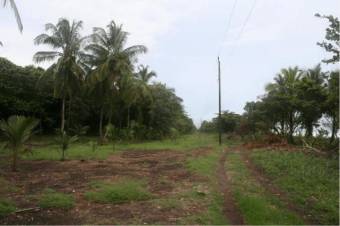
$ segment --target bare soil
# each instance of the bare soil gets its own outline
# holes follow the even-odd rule
[[[218,173],[218,179],[221,190],[223,192],[224,202],[224,213],[225,215],[232,225],[242,225],[244,224],[244,220],[239,209],[238,208],[233,197],[230,186],[230,182],[229,178],[226,173],[225,166],[226,158],[226,154],[224,151],[221,156],[219,160],[218,170],[217,175]]]
[[[89,190],[89,182],[94,181],[106,181],[113,182],[122,178],[143,179],[148,182],[148,189],[153,195],[153,199],[170,198],[182,193],[192,190],[193,186],[200,183],[205,183],[208,179],[191,173],[185,167],[187,157],[195,157],[209,153],[211,149],[203,148],[186,153],[171,150],[160,150],[156,151],[144,150],[130,150],[111,156],[106,160],[73,160],[61,162],[57,161],[21,161],[19,172],[12,172],[8,169],[0,172],[0,176],[4,178],[19,189],[6,195],[16,203],[19,209],[28,208],[36,208],[18,213],[14,213],[0,219],[0,224],[175,224],[185,217],[199,214],[205,211],[207,207],[203,204],[188,200],[186,204],[178,208],[163,208],[157,205],[152,200],[131,202],[120,204],[102,204],[91,202],[85,199],[84,193]],[[75,207],[69,210],[51,209],[37,209],[37,196],[46,188],[75,195]]]

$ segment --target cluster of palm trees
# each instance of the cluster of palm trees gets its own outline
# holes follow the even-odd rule
[[[118,94],[122,96],[128,107],[130,106],[141,98],[150,98],[148,84],[151,78],[156,75],[155,72],[149,70],[148,66],[140,66],[136,73],[135,66],[138,55],[142,54],[147,52],[147,47],[140,45],[126,46],[128,35],[129,34],[122,29],[122,25],[118,25],[113,21],[108,24],[106,29],[97,27],[93,29],[93,34],[88,36],[82,37],[80,33],[83,25],[82,21],[74,21],[71,23],[67,19],[61,18],[56,25],[49,23],[45,25],[46,33],[41,34],[35,38],[34,42],[38,45],[44,44],[50,46],[52,51],[41,51],[36,53],[33,58],[35,62],[39,63],[45,61],[54,61],[53,65],[47,70],[45,74],[53,77],[54,83],[54,95],[62,100],[61,113],[61,122],[60,129],[63,134],[65,127],[65,104],[67,100],[71,100],[74,95],[84,89],[88,92],[95,98],[95,102],[99,110],[99,132],[100,140],[102,140],[104,135],[104,118],[108,118],[108,123],[111,123],[113,109],[115,98]],[[128,125],[129,123],[129,112],[128,114]]]
[[[293,142],[293,135],[298,132],[304,131],[306,138],[312,137],[314,133],[314,128],[320,127],[320,119],[325,118],[330,119],[331,137],[331,143],[336,136],[339,126],[339,71],[323,72],[320,64],[313,68],[305,70],[302,70],[297,67],[291,67],[281,70],[274,79],[274,82],[266,85],[266,93],[260,101],[247,103],[246,109],[248,117],[251,118],[258,123],[262,122],[271,129],[280,134],[287,137],[290,142]]]

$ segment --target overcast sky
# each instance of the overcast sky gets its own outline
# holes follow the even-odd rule
[[[203,120],[212,118],[217,110],[217,56],[220,50],[222,77],[222,108],[242,114],[244,105],[248,101],[253,101],[260,95],[264,93],[264,86],[273,79],[275,75],[281,68],[298,65],[303,68],[314,66],[328,55],[315,43],[324,39],[327,21],[314,17],[315,13],[335,15],[339,17],[340,7],[340,0],[257,0],[249,20],[244,24],[255,0],[237,0],[236,5],[229,29],[226,34],[230,16],[235,0],[46,0],[16,0],[24,25],[24,30],[21,35],[17,28],[13,14],[9,7],[0,9],[0,39],[4,45],[0,50],[0,56],[5,57],[17,64],[22,66],[32,64],[32,55],[39,50],[48,50],[43,46],[33,46],[33,38],[44,31],[43,25],[48,22],[56,23],[61,16],[70,19],[82,20],[84,24],[83,34],[89,34],[95,26],[105,26],[112,20],[123,24],[126,31],[130,33],[129,44],[143,44],[147,46],[149,51],[145,56],[141,57],[139,63],[147,64],[159,74],[156,80],[166,83],[170,87],[175,88],[177,95],[183,99],[185,108],[188,113],[194,120],[197,125]],[[335,67],[324,66],[325,71]],[[246,24],[242,33],[240,29]]]

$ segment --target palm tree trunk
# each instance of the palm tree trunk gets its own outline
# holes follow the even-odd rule
[[[335,135],[337,131],[336,132],[337,128],[337,119],[336,121],[335,117],[333,117],[332,122],[332,132],[330,140],[330,143],[334,143],[333,142],[335,138]]]
[[[12,162],[12,171],[15,172],[17,171],[17,166],[16,168],[17,164],[17,150],[15,149],[13,149]]]
[[[70,129],[71,119],[71,114],[72,100],[71,95],[69,98],[68,114],[67,128]]]
[[[64,161],[65,159],[65,150],[63,148],[62,152],[62,156],[61,161]]]
[[[102,105],[100,112],[100,117],[99,126],[99,130],[100,142],[104,141],[103,140],[103,122],[104,110]]]
[[[63,96],[62,101],[61,117],[61,133],[65,132],[64,131],[65,125],[65,98],[66,100],[65,96]]]
[[[127,128],[130,128],[130,107],[128,107],[127,121]]]
[[[288,138],[288,142],[292,144],[294,143],[294,139],[293,135],[294,131],[294,124],[293,113],[290,113],[289,116],[289,131]]]

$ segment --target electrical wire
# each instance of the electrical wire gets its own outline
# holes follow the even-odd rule
[[[224,32],[222,37],[223,37],[222,41],[218,50],[218,54],[217,55],[219,56],[221,52],[223,46],[223,42],[226,38],[228,34],[231,24],[235,9],[237,4],[237,0],[234,0],[234,1],[231,12],[230,13],[229,19],[227,25],[227,26]]]

